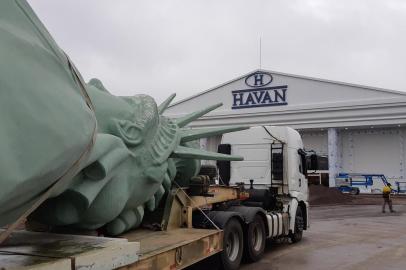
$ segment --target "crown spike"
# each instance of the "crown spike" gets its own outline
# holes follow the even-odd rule
[[[192,113],[177,119],[176,118],[176,123],[177,123],[179,127],[183,127],[190,123],[191,122],[208,113],[223,105],[222,103],[218,103],[218,104],[213,105],[204,109]]]
[[[195,129],[181,130],[181,141],[182,143],[199,139],[213,136],[236,131],[244,130],[250,128],[247,126],[239,126],[235,127],[215,128]]]
[[[175,97],[176,95],[175,93],[171,95],[165,100],[165,101],[158,106],[158,111],[161,116],[168,107]]]

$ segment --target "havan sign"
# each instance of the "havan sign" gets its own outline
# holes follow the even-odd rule
[[[264,87],[271,83],[273,79],[271,74],[264,72],[255,72],[247,77],[245,80],[246,85],[253,88],[249,89],[237,90],[232,91],[233,101],[232,109],[240,109],[257,107],[261,107],[283,105],[287,105],[287,85],[267,87]]]

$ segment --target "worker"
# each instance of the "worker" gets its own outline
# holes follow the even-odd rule
[[[392,189],[391,190],[391,185],[389,182],[383,189],[383,197],[384,201],[382,209],[382,213],[385,213],[385,208],[386,204],[388,204],[390,212],[395,212],[392,207],[391,193]]]

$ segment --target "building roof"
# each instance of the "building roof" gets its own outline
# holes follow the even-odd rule
[[[340,85],[347,86],[356,87],[370,90],[375,91],[398,94],[406,96],[406,92],[401,91],[382,88],[352,83],[338,81],[307,76],[302,75],[298,75],[287,73],[262,69],[255,69],[255,70],[240,76],[218,85],[190,96],[175,102],[169,106],[171,107],[181,103],[182,103],[199,96],[215,90],[222,87],[234,82],[242,79],[253,73],[257,72],[261,72],[261,71],[277,75],[280,75],[289,77],[309,80]]]

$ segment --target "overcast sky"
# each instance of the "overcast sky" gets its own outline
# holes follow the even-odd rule
[[[397,90],[406,91],[406,1],[384,0],[337,0],[333,1],[323,0],[279,0],[190,0],[152,1],[118,0],[114,1],[90,0],[29,0],[31,5],[58,43],[71,57],[86,80],[95,77],[99,78],[112,93],[119,95],[128,95],[143,93],[151,95],[159,102],[171,93],[176,92],[178,100],[215,86],[259,68],[259,37],[262,37],[262,68],[282,72],[367,85]]]

